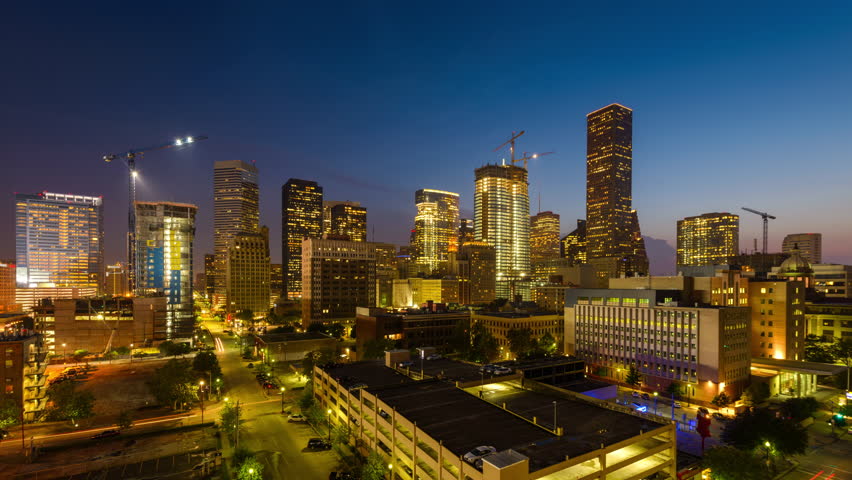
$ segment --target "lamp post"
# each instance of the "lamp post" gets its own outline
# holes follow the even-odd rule
[[[284,411],[284,397],[285,387],[280,387],[281,401],[281,412],[283,415]]]
[[[553,400],[553,412],[554,416],[553,422],[553,426],[554,434],[557,430],[557,402]]]
[[[329,444],[331,441],[331,416],[332,410],[327,408],[328,433],[329,437]]]
[[[393,478],[393,464],[391,463],[389,464],[388,465],[389,471],[389,475],[392,480]]]
[[[134,345],[132,342],[130,345],[130,361],[131,365],[132,363],[133,357],[132,359]]]
[[[203,380],[199,380],[199,396],[200,400],[201,418],[201,424],[203,424],[204,406],[204,401],[203,388],[205,383]]]
[[[66,347],[66,343],[64,343],[62,344],[63,350],[63,363],[64,365],[67,364],[67,358]]]
[[[222,380],[221,378],[217,378],[216,381],[216,388],[217,400],[221,392],[221,384]]]
[[[657,415],[657,406],[658,392],[654,391],[656,392],[653,392],[654,398],[654,414]]]

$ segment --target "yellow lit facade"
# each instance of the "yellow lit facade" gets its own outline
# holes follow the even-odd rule
[[[448,260],[448,253],[458,251],[459,211],[459,194],[450,192],[428,189],[420,189],[415,194],[415,201],[417,212],[415,219],[415,227],[412,237],[412,245],[415,262],[430,271],[435,271],[445,267]]]
[[[230,313],[237,313],[241,311],[250,310],[257,316],[263,315],[270,309],[270,256],[269,249],[268,228],[264,226],[260,228],[260,233],[239,233],[232,237],[231,245],[229,249],[226,270],[227,293],[226,310]]]
[[[302,239],[307,238],[318,238],[322,235],[323,223],[323,189],[316,182],[290,178],[282,188],[282,243],[284,276],[283,281],[283,291],[279,293],[285,298],[300,298],[302,294],[302,275],[301,271]]]
[[[215,256],[214,283],[214,304],[220,306],[224,304],[227,293],[224,276],[227,262],[227,253],[232,237],[240,232],[257,233],[259,228],[259,203],[258,170],[255,165],[238,160],[217,161],[214,166],[214,252]]]
[[[677,222],[677,264],[692,266],[717,265],[729,264],[731,258],[738,254],[739,246],[739,216],[728,213],[707,213],[699,216],[687,217]]]
[[[587,173],[586,234],[588,259],[595,267],[601,278],[609,278],[632,273],[647,274],[648,263],[643,241],[640,233],[637,214],[632,208],[632,110],[621,105],[613,104],[587,114]]]
[[[103,261],[103,198],[97,197],[44,192],[37,194],[16,194],[16,282],[18,287],[89,287],[102,288],[104,268]]]
[[[530,217],[530,248],[531,262],[535,263],[541,261],[558,258],[560,255],[560,216],[550,211],[544,211]]]
[[[474,220],[476,240],[492,245],[496,251],[496,295],[500,298],[509,298],[515,281],[524,281],[530,277],[530,258],[529,205],[527,169],[512,165],[486,165],[475,170]]]
[[[791,254],[794,248],[798,248],[800,255],[806,259],[811,264],[818,264],[822,262],[822,233],[798,233],[796,234],[790,234],[786,235],[782,243],[782,253],[787,254]]]
[[[350,241],[359,242],[367,242],[367,208],[359,206],[347,202],[336,205],[331,208],[331,229],[333,234],[348,237]]]
[[[751,356],[787,360],[804,360],[805,337],[807,333],[807,323],[805,319],[805,284],[800,281],[749,281],[748,295],[752,318]]]
[[[582,219],[577,219],[577,228],[562,238],[560,248],[560,255],[567,260],[573,265],[583,264],[587,263],[586,221]]]

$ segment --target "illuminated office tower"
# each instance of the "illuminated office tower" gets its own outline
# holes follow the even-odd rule
[[[137,202],[135,203],[136,211],[136,277],[136,296],[163,295],[167,298],[166,336],[170,339],[192,337],[195,323],[192,282],[193,278],[193,247],[197,206],[188,204],[167,202]]]
[[[496,251],[494,247],[484,242],[473,241],[465,243],[460,247],[456,259],[456,268],[459,281],[459,302],[464,305],[489,303],[496,299]]]
[[[570,261],[571,265],[587,264],[586,220],[582,219],[577,219],[577,228],[561,239],[560,253],[561,257]]]
[[[204,254],[204,265],[205,269],[204,273],[205,277],[205,284],[204,293],[208,302],[212,301],[215,291],[215,279],[216,275],[215,266],[215,254]]]
[[[739,224],[739,215],[727,213],[708,213],[697,216],[687,217],[677,222],[677,265],[696,266],[722,265],[729,264],[731,259],[738,254]]]
[[[354,319],[357,307],[373,307],[376,301],[376,243],[331,239],[306,238],[303,242],[302,255],[303,289],[301,301],[302,305],[302,321],[304,329],[314,322],[325,322],[336,319]]]
[[[103,198],[98,197],[43,192],[38,194],[16,194],[16,282],[18,287],[48,286],[53,287],[94,287],[101,290],[104,270],[103,251]]]
[[[323,201],[322,204],[323,215],[322,226],[322,234],[324,235],[329,234],[336,235],[337,233],[332,224],[332,210],[335,206],[342,205],[349,205],[355,207],[360,207],[360,202],[354,201]]]
[[[474,219],[461,218],[460,223],[458,237],[458,245],[462,245],[467,242],[475,241],[475,234]]]
[[[540,261],[559,258],[560,254],[560,216],[550,211],[544,211],[530,217],[530,248],[531,262],[535,263]]]
[[[233,236],[229,248],[225,275],[227,296],[226,303],[226,312],[234,314],[244,311],[252,311],[256,317],[263,316],[270,310],[270,260],[268,227],[262,226],[259,233],[248,233],[242,232]]]
[[[782,245],[782,253],[791,254],[794,248],[798,247],[799,254],[811,264],[820,264],[822,259],[822,250],[821,252],[822,237],[822,233],[800,233],[796,234],[789,234],[785,236]]]
[[[217,306],[223,305],[227,294],[224,276],[228,250],[232,237],[239,232],[259,232],[259,203],[258,170],[254,165],[239,160],[215,161],[214,170],[214,252],[215,256],[214,297],[213,304]]]
[[[415,194],[415,202],[417,210],[412,246],[414,251],[415,262],[431,271],[435,271],[446,266],[449,252],[454,252],[458,250],[459,208],[459,194],[450,192],[428,189],[420,189]]]
[[[306,238],[320,238],[323,230],[323,188],[313,181],[290,178],[282,187],[282,247],[284,275],[283,280],[282,298],[299,298],[302,294],[302,241]]]
[[[367,208],[350,204],[351,202],[336,204],[331,209],[331,232],[335,235],[348,237],[350,241],[363,242],[367,241]]]
[[[587,114],[587,188],[586,219],[587,261],[593,265],[601,280],[627,274],[647,274],[647,257],[645,253],[644,242],[639,231],[637,214],[632,208],[632,110],[621,105],[613,104]]]
[[[485,242],[494,247],[496,251],[497,298],[510,298],[513,294],[513,287],[517,281],[528,279],[530,272],[530,262],[529,203],[527,173],[525,168],[512,165],[486,165],[475,170],[475,187],[474,204],[475,236],[477,241]]]

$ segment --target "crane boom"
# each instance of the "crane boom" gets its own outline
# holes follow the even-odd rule
[[[768,219],[776,219],[776,217],[765,212],[761,212],[750,208],[744,207],[740,207],[744,210],[753,213],[762,217],[763,221],[763,255],[765,256],[767,252],[768,242]]]
[[[516,134],[513,131],[513,136],[508,140],[497,147],[493,150],[494,152],[498,151],[507,145],[510,145],[510,155],[512,164],[514,164],[516,161],[514,157],[515,145],[515,140],[525,134],[523,130]]]
[[[135,166],[136,158],[142,158],[145,153],[160,150],[172,148],[180,148],[188,146],[200,141],[208,139],[206,135],[190,136],[178,138],[171,142],[153,146],[136,149],[132,149],[121,153],[103,155],[103,160],[109,163],[116,159],[124,159],[128,167],[129,185],[128,228],[127,248],[129,269],[128,274],[128,280],[129,288],[132,293],[135,289],[135,282],[136,278],[135,265],[135,210],[136,188],[135,188],[137,173]]]
[[[550,152],[537,153],[527,154],[531,152],[524,152],[524,156],[521,158],[515,159],[512,161],[513,165],[517,162],[523,161],[525,170],[527,167],[527,161],[531,159],[535,159],[539,157],[556,153],[552,151]]]

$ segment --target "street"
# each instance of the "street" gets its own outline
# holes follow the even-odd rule
[[[309,425],[301,423],[289,423],[281,413],[281,400],[277,392],[269,396],[265,395],[254,377],[254,370],[245,367],[249,362],[241,359],[241,353],[233,338],[223,333],[223,324],[215,322],[206,322],[205,325],[217,339],[217,354],[229,390],[227,394],[231,402],[239,400],[243,407],[242,426],[238,445],[253,451],[264,466],[264,478],[297,478],[311,480],[326,480],[330,472],[338,467],[338,457],[331,451],[306,451],[307,439],[318,436]],[[285,408],[294,408],[294,404],[301,395],[301,391],[286,391],[285,396]],[[296,375],[278,372],[279,377]]]

